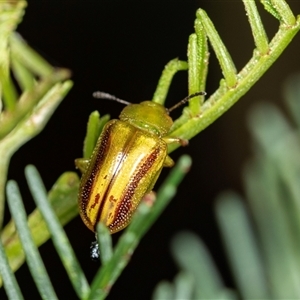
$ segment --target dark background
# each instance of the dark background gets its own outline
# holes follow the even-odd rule
[[[91,111],[99,110],[101,114],[109,113],[115,119],[123,107],[119,104],[107,101],[96,100],[91,97],[92,92],[100,89],[132,102],[151,99],[164,65],[175,56],[185,61],[188,37],[193,31],[193,24],[197,8],[201,7],[207,11],[233,58],[239,71],[250,58],[254,47],[242,1],[95,1],[40,1],[30,1],[23,21],[17,29],[32,46],[54,65],[71,69],[73,74],[74,87],[59,107],[42,133],[24,146],[13,156],[8,178],[17,180],[21,187],[28,214],[34,209],[34,204],[28,193],[23,173],[24,167],[30,163],[38,167],[48,190],[62,172],[74,169],[74,159],[82,156],[82,143],[85,133],[87,119]],[[193,159],[193,167],[180,188],[177,195],[153,227],[142,240],[131,261],[111,291],[109,299],[149,299],[156,283],[163,279],[171,280],[178,271],[169,253],[169,242],[177,231],[187,229],[196,232],[207,245],[228,286],[234,286],[225,259],[213,212],[213,202],[219,192],[231,188],[243,193],[241,173],[244,162],[251,156],[251,141],[246,125],[247,114],[255,101],[268,100],[282,106],[282,84],[287,76],[300,70],[299,60],[300,46],[299,35],[275,64],[239,103],[207,129],[191,141],[189,146],[176,151],[171,155],[176,161],[182,153],[189,153]],[[98,264],[89,260],[89,246],[93,236],[78,217],[66,226],[67,235],[90,282],[98,269]],[[51,242],[49,240],[40,250],[56,291],[60,299],[77,299]],[[187,74],[181,71],[173,81],[166,104],[169,107],[187,95]],[[38,295],[25,264],[16,274],[26,299],[38,299]],[[221,78],[221,72],[213,52],[211,52],[207,89],[208,95],[215,91]],[[257,2],[270,39],[277,30],[278,22],[262,9],[261,4]],[[288,1],[295,14],[300,12],[300,1]],[[157,185],[157,187],[169,171],[165,169]],[[112,237],[117,240],[119,235]]]

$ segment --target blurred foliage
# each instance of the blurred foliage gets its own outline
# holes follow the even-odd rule
[[[284,86],[284,100],[292,120],[288,120],[280,110],[271,103],[262,103],[253,108],[249,116],[248,123],[253,139],[253,158],[246,164],[244,176],[246,199],[231,190],[221,194],[216,201],[216,215],[229,263],[236,286],[236,292],[226,287],[206,247],[198,237],[188,232],[183,232],[174,237],[171,246],[172,254],[178,266],[181,270],[172,283],[164,281],[159,284],[154,292],[153,299],[238,299],[238,294],[244,299],[300,299],[300,184],[300,84],[300,74],[291,77]]]

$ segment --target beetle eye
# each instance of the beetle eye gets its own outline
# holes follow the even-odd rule
[[[95,261],[99,261],[100,257],[99,246],[97,240],[95,241],[93,241],[90,246],[90,256],[91,260]]]

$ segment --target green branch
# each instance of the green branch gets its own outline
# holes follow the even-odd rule
[[[190,109],[185,107],[183,115],[175,122],[171,135],[174,137],[179,137],[185,139],[190,139],[206,128],[225,112],[245,94],[263,75],[268,69],[278,58],[300,29],[300,18],[298,17],[297,21],[293,26],[281,24],[279,30],[269,44],[268,53],[263,56],[260,51],[264,51],[264,40],[261,30],[259,33],[253,32],[256,43],[260,45],[260,50],[256,49],[253,56],[243,69],[239,73],[235,75],[235,70],[229,56],[227,56],[222,44],[219,44],[219,39],[214,34],[214,28],[210,27],[211,23],[207,19],[205,12],[199,9],[196,16],[202,22],[203,26],[207,31],[209,39],[214,41],[214,49],[220,48],[220,55],[226,55],[221,60],[221,66],[224,75],[228,74],[221,82],[219,89],[205,101],[201,108],[201,113],[195,117],[191,117]],[[257,24],[257,15],[250,11],[248,13],[249,19],[255,18]],[[170,153],[179,146],[174,144],[169,149]]]

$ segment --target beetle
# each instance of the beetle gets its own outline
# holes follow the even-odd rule
[[[76,160],[76,165],[83,171],[79,191],[78,201],[80,214],[83,221],[90,230],[96,231],[97,222],[103,222],[112,234],[125,228],[129,223],[142,198],[151,192],[164,166],[171,167],[175,164],[168,154],[167,144],[178,143],[186,146],[187,141],[179,138],[167,136],[174,122],[169,115],[170,111],[185,103],[194,96],[205,95],[205,92],[196,93],[185,98],[170,109],[152,101],[144,101],[138,104],[132,104],[107,93],[95,92],[93,97],[118,101],[127,105],[121,112],[119,118],[108,121],[99,137],[90,159],[84,168],[80,166],[81,160]]]

